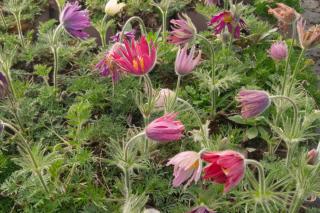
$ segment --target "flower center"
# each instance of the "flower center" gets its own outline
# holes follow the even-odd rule
[[[190,167],[189,169],[198,169],[199,165],[199,160],[196,160]]]
[[[137,58],[133,59],[132,64],[133,62],[133,68],[137,71],[139,71],[139,67],[142,69],[140,70],[144,70],[144,61],[142,57],[138,56]]]
[[[224,22],[227,23],[231,23],[233,20],[233,18],[231,14],[229,13],[225,13],[224,16]]]
[[[226,175],[228,175],[230,171],[230,169],[226,168],[222,168],[223,173]]]

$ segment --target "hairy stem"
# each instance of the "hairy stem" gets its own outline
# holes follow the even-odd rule
[[[216,114],[216,92],[214,87],[216,82],[215,62],[215,58],[213,45],[211,43],[208,39],[203,36],[199,34],[197,34],[197,37],[202,40],[208,45],[210,53],[211,72],[212,88],[210,89],[211,97],[211,116],[214,118]]]
[[[250,159],[246,159],[245,162],[247,164],[251,164],[255,166],[258,170],[259,176],[259,191],[260,195],[264,195],[265,193],[266,186],[265,182],[265,178],[264,169],[262,165],[262,164],[255,160]]]
[[[22,47],[25,48],[25,44],[22,30],[21,21],[21,11],[19,11],[18,14],[12,13],[15,19],[16,23],[19,36],[20,42]]]
[[[0,10],[0,16],[2,23],[3,21],[3,25],[6,29],[7,27],[7,26],[5,18],[1,9]]]
[[[132,16],[134,17],[129,18],[124,25],[121,32],[120,37],[120,41],[122,44],[124,37],[124,33],[126,29],[129,25],[130,24],[132,23],[130,22],[136,21],[138,22],[141,30],[142,35],[146,35],[147,33],[145,25],[143,21],[140,17],[136,16]]]
[[[301,62],[301,60],[305,52],[305,51],[303,48],[299,56],[298,60],[296,64],[293,72],[291,78],[291,80],[288,92],[288,96],[290,95],[292,88],[294,84],[294,80],[295,80],[298,68]]]

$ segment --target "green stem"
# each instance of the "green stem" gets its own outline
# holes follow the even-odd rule
[[[105,23],[107,19],[107,14],[105,14],[101,22],[101,26],[100,27],[101,29],[99,30],[102,46],[104,48],[105,48],[107,43],[106,40],[106,34],[108,29],[108,25]]]
[[[129,169],[127,164],[128,158],[128,154],[129,148],[131,144],[132,143],[138,138],[146,134],[144,133],[146,132],[141,132],[130,139],[126,144],[124,148],[124,160],[126,164],[124,170],[123,168],[124,175],[124,179],[125,185],[124,183],[125,188],[124,190],[126,194],[126,200],[129,196],[131,191],[130,176]]]
[[[295,20],[292,24],[292,28],[293,32],[292,37],[292,41],[289,49],[288,56],[286,62],[284,73],[284,76],[282,86],[281,95],[285,95],[285,89],[287,81],[287,80],[289,73],[289,68],[288,70],[290,59],[292,54],[295,38],[295,30],[296,22]]]
[[[190,103],[182,99],[178,98],[177,97],[177,101],[179,101],[184,104],[188,106],[192,111],[196,117],[197,120],[200,128],[201,134],[205,142],[205,144],[202,144],[203,149],[204,148],[208,148],[209,146],[209,142],[205,132],[203,126],[201,119],[199,115],[194,108]]]
[[[21,11],[19,11],[17,16],[15,13],[12,13],[15,19],[17,27],[18,32],[21,45],[24,49],[25,46],[24,39],[22,31],[21,20]]]
[[[292,200],[288,213],[295,213],[299,212],[300,208],[303,203],[303,198],[301,198],[300,194],[301,194],[297,189]]]
[[[143,21],[140,17],[136,16],[132,16],[134,17],[129,18],[124,25],[121,32],[120,37],[120,41],[122,44],[124,37],[125,33],[124,35],[126,29],[131,22],[136,21],[138,22],[141,30],[142,35],[146,35],[147,33],[145,25]]]
[[[57,86],[57,76],[59,64],[59,60],[58,49],[56,46],[52,48],[52,50],[54,58],[54,63],[53,78],[53,85],[55,89]]]
[[[19,135],[19,136],[22,140],[22,144],[20,145],[28,154],[34,166],[35,170],[35,172],[39,178],[40,181],[47,194],[49,194],[49,190],[45,183],[45,182],[40,171],[39,172],[39,167],[37,163],[30,147],[29,144],[22,134],[15,128],[11,125],[7,123],[3,123],[3,125],[9,128]]]
[[[144,153],[148,153],[149,147],[149,140],[146,136],[145,138],[144,149]],[[149,123],[149,118],[150,120],[149,116],[144,118],[144,124],[146,128]]]
[[[211,97],[211,109],[212,107],[211,116],[214,118],[216,114],[216,94],[215,87],[214,89],[216,79],[215,64],[215,59],[214,50],[213,46],[209,40],[203,36],[199,34],[197,34],[197,37],[204,41],[208,46],[210,51],[210,55],[211,71],[212,88],[210,89]]]
[[[258,170],[259,174],[259,191],[260,195],[264,195],[265,193],[266,186],[265,179],[264,169],[262,165],[262,164],[255,160],[249,159],[245,159],[245,162],[247,165],[250,164],[254,165]]]
[[[2,21],[5,28],[7,28],[7,26],[5,18],[1,9],[0,10],[0,16]]]
[[[305,48],[304,50],[303,48],[299,56],[298,60],[296,64],[293,72],[291,78],[290,87],[289,85],[288,96],[289,96],[291,92],[291,90],[294,84],[294,80],[295,80],[298,68],[301,62],[301,60],[305,52]]]
[[[162,30],[163,41],[166,42],[166,37],[167,23],[166,25],[167,19],[167,11],[163,11],[162,17],[163,27],[162,26],[163,30],[162,28],[163,32]]]

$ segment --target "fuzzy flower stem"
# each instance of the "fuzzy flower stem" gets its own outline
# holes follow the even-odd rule
[[[301,196],[301,192],[297,189],[295,193],[291,202],[291,203],[288,213],[296,213],[298,212],[300,208],[303,203],[304,200],[303,199]]]
[[[195,35],[200,39],[202,40],[208,45],[210,53],[211,72],[212,76],[211,75],[213,87],[210,91],[211,93],[211,104],[212,109],[211,116],[214,117],[215,117],[216,113],[216,93],[214,87],[216,79],[215,64],[215,60],[214,49],[211,43],[208,39],[203,36],[199,34]]]
[[[39,167],[37,163],[30,147],[29,144],[25,138],[21,133],[21,132],[16,129],[16,128],[11,125],[7,123],[3,123],[3,125],[9,128],[15,132],[15,133],[19,135],[19,136],[22,140],[22,144],[19,146],[27,152],[30,157],[32,162],[35,169],[35,172],[39,178],[40,181],[47,194],[49,194],[49,190],[45,183],[45,182],[40,171],[39,172]]]
[[[194,108],[190,103],[182,99],[178,98],[177,97],[177,101],[179,101],[184,104],[188,106],[192,111],[196,117],[196,118],[198,122],[201,133],[203,138],[205,142],[205,144],[202,144],[203,149],[204,148],[208,148],[209,146],[208,138],[206,136],[202,123],[201,119],[199,115]]]
[[[3,23],[3,25],[6,29],[7,27],[7,26],[5,18],[1,9],[0,10],[0,16]]]
[[[55,0],[56,3],[59,11],[59,15],[61,12],[62,8],[60,4],[59,0]]]
[[[22,30],[21,21],[21,11],[19,11],[18,14],[12,13],[15,19],[16,23],[19,36],[20,41],[22,48],[25,48],[25,44]]]
[[[124,190],[126,194],[126,199],[128,198],[131,190],[130,183],[130,177],[129,170],[128,166],[126,165],[123,171],[124,172],[125,190]],[[128,154],[129,148],[131,144],[132,143],[138,138],[146,134],[145,133],[144,131],[140,133],[131,138],[126,144],[124,148],[124,160],[127,165],[128,157]]]
[[[145,82],[147,86],[148,94],[147,93],[148,97],[148,105],[150,105],[152,101],[153,91],[153,87],[152,82],[148,74],[145,74],[144,77]],[[149,148],[148,149],[149,143],[148,138],[145,138],[144,151],[146,153],[147,153]],[[144,123],[145,127],[149,124],[149,119],[150,115],[143,115],[144,119]]]
[[[129,25],[130,24],[132,23],[130,22],[136,21],[138,22],[141,30],[142,35],[147,35],[147,33],[145,25],[142,19],[141,18],[137,16],[132,16],[134,17],[129,18],[126,22],[122,28],[122,30],[120,36],[120,43],[122,43],[124,38],[126,29]]]
[[[295,33],[296,35],[295,30],[296,22],[295,20],[292,24],[292,31],[293,29],[292,37],[292,41],[289,49],[288,56],[286,62],[284,73],[284,76],[283,81],[281,94],[284,95],[285,95],[285,89],[287,81],[288,75],[289,75],[289,71],[288,66],[289,68],[290,57],[291,59],[295,38]]]
[[[101,24],[99,32],[101,40],[102,46],[104,48],[105,48],[107,44],[106,39],[106,34],[108,30],[108,25],[106,25],[107,18],[107,14],[105,14],[101,22]]]
[[[57,38],[60,33],[62,29],[63,25],[61,22],[55,30],[53,35],[52,42],[53,43],[51,47],[52,52],[54,57],[54,62],[53,79],[53,85],[55,89],[57,85],[57,76],[59,65],[59,49],[57,43]]]
[[[293,87],[294,81],[295,78],[297,73],[298,68],[299,64],[300,66],[301,60],[305,52],[305,48],[304,50],[303,48],[299,56],[298,60],[296,64],[293,72],[291,78],[292,78],[290,84],[288,92],[288,96],[290,95],[292,87]]]
[[[245,162],[247,165],[250,164],[254,165],[258,170],[259,174],[259,194],[263,196],[265,193],[266,186],[265,182],[265,178],[264,169],[262,165],[262,164],[255,160],[250,159],[246,159]]]
[[[156,7],[157,7],[160,12],[162,16],[162,37],[164,38],[162,38],[164,42],[166,42],[166,38],[167,20],[168,9],[164,10],[158,5],[156,4],[151,4]]]

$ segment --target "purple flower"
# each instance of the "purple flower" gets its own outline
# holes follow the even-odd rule
[[[179,45],[181,44],[185,44],[192,40],[195,36],[197,33],[197,31],[194,25],[191,20],[186,14],[181,14],[183,15],[178,17],[180,18],[177,20],[174,19],[169,22],[173,24],[172,31],[170,32],[170,36],[168,37],[168,41],[173,44]]]
[[[272,59],[276,61],[280,61],[287,58],[288,54],[288,49],[286,43],[282,41],[277,41],[279,42],[274,43],[268,51],[269,55]]]
[[[197,56],[195,56],[195,46],[192,46],[191,50],[190,51],[188,55],[188,45],[184,45],[186,46],[182,48],[179,48],[176,58],[175,65],[175,71],[177,75],[186,75],[192,72],[199,63],[201,58],[201,49],[199,52]]]
[[[119,43],[115,43],[108,52],[106,52],[103,58],[96,64],[95,68],[100,71],[101,76],[108,77],[106,76],[110,76],[112,79],[113,83],[115,83],[119,81],[120,79],[122,70],[121,69],[113,59],[113,57],[112,55],[116,52],[118,52],[120,55],[120,47],[123,45]]]
[[[230,11],[223,11],[212,17],[210,22],[208,24],[209,26],[213,26],[214,28],[215,34],[221,34],[221,33],[227,26],[228,31],[236,38],[239,38],[240,36],[240,30],[246,28],[246,24],[245,23],[241,18],[237,19],[234,16]]]
[[[60,15],[60,23],[63,24],[64,28],[71,36],[82,39],[85,39],[89,37],[88,33],[84,32],[84,29],[91,26],[89,16],[89,12],[86,10],[81,10],[81,8],[77,2],[70,3],[68,2],[63,9]]]
[[[136,30],[132,30],[124,33],[124,37],[126,40],[130,40],[135,39]],[[114,42],[120,42],[120,40],[121,32],[117,32],[115,35],[111,36],[111,41]]]
[[[243,118],[251,118],[259,115],[265,111],[270,105],[271,101],[270,97],[268,93],[264,91],[254,90],[241,90],[238,94],[236,98],[237,101],[240,102],[241,106],[241,113]]]
[[[0,73],[0,98],[4,98],[8,93],[8,84],[7,80],[5,76],[1,71]]]

